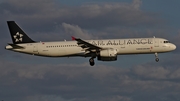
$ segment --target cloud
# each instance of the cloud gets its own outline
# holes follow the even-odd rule
[[[0,3],[1,10],[0,11],[2,14],[2,18],[0,21],[0,26],[3,26],[3,28],[7,28],[7,27],[4,21],[9,20],[15,20],[30,36],[34,37],[33,39],[37,38],[37,40],[44,41],[70,39],[70,35],[77,36],[81,38],[90,39],[95,38],[93,39],[109,38],[122,37],[120,38],[129,37],[139,37],[144,36],[148,37],[143,33],[152,32],[149,36],[153,36],[159,33],[156,29],[151,28],[160,25],[158,24],[162,25],[163,21],[159,19],[157,14],[146,12],[141,9],[142,1],[138,0],[134,0],[130,3],[104,3],[94,4],[96,3],[90,4],[85,4],[78,6],[70,6],[64,5],[54,0],[44,0],[46,1],[38,0],[34,1],[30,0],[7,0]],[[151,29],[143,30],[142,30],[147,27]],[[8,33],[7,31],[3,29],[4,33]],[[164,34],[165,31],[160,31]],[[55,37],[48,37],[53,36]]]
[[[171,57],[162,61],[157,65],[153,63],[140,64],[129,68],[122,67],[120,63],[119,66],[108,66],[103,63],[105,65],[97,65],[91,68],[88,63],[80,62],[83,60],[74,61],[70,64],[68,59],[53,60],[47,60],[43,58],[27,58],[24,61],[23,55],[19,58],[14,58],[12,53],[8,53],[0,49],[2,57],[0,63],[0,90],[0,98],[4,99],[4,101],[12,100],[17,101],[37,101],[41,100],[52,101],[98,101],[117,101],[121,100],[126,101],[159,101],[170,100],[177,101],[180,99],[179,94],[180,87],[179,82],[180,77],[179,72],[180,72],[179,65],[179,55],[175,54]],[[1,18],[0,23],[1,33],[9,33],[5,21],[8,20],[15,20],[31,36],[41,41],[46,40],[55,40],[67,38],[71,35],[85,39],[126,37],[149,36],[157,35],[161,37],[168,35],[171,30],[166,30],[167,26],[164,27],[157,27],[163,25],[162,17],[158,19],[159,15],[147,12],[141,9],[142,1],[138,0],[134,0],[130,3],[109,3],[89,4],[85,4],[78,6],[69,6],[63,5],[53,0],[38,0],[34,1],[30,0],[4,0],[0,5]],[[2,35],[3,43],[0,44],[3,47],[10,35]],[[177,35],[175,38],[171,38],[178,46],[179,37]]]
[[[133,0],[132,6],[133,5],[135,9],[139,9],[142,3],[142,1],[140,0]]]
[[[110,101],[108,100],[115,101],[121,100],[128,101],[139,101],[140,99],[144,99],[149,98],[149,100],[162,101],[163,98],[172,99],[167,96],[173,96],[176,101],[180,97],[176,93],[180,90],[179,80],[180,76],[178,74],[180,68],[172,68],[174,67],[169,68],[162,66],[152,66],[147,64],[134,66],[133,68],[114,67],[102,65],[97,65],[94,67],[90,67],[88,63],[78,64],[35,64],[33,65],[23,64],[1,61],[1,65],[0,69],[4,71],[0,71],[0,83],[1,81],[0,88],[4,91],[3,94],[5,94],[0,96],[5,99],[11,99],[4,96],[7,94],[13,99],[13,95],[14,93],[18,94],[17,99],[30,100],[40,100],[45,99],[48,101],[55,101],[59,100],[68,101],[93,101],[91,100],[100,101]],[[155,95],[158,94],[158,97],[150,97]],[[6,89],[6,91],[3,90]]]
[[[86,31],[82,29],[77,25],[73,25],[65,23],[62,23],[62,25],[66,33],[72,36],[73,36],[86,39],[94,39],[94,37]]]
[[[33,101],[31,100],[36,101],[74,101],[72,100],[68,100],[64,99],[59,96],[53,95],[46,95],[38,96],[34,95],[36,96],[30,96],[26,97],[26,99],[24,100],[29,101]]]
[[[167,79],[167,77],[165,76],[169,75],[169,70],[168,70],[163,67],[155,67],[149,66],[145,67],[143,66],[139,66],[135,68],[134,67],[134,71],[137,75],[142,76],[142,77],[152,79],[150,78],[163,79]]]
[[[38,0],[34,1],[30,0],[7,0],[0,3],[1,10],[0,11],[2,14],[2,18],[0,21],[0,25],[3,28],[7,28],[7,25],[5,23],[6,20],[15,20],[30,36],[34,37],[33,39],[41,41],[48,41],[57,40],[70,39],[70,35],[78,36],[78,37],[86,39],[117,38],[117,37],[121,38],[134,37],[147,37],[156,35],[158,36],[162,36],[162,34],[158,35],[157,34],[167,32],[167,31],[160,30],[154,29],[154,27],[164,25],[162,19],[158,19],[159,15],[141,10],[142,1],[138,0],[134,0],[130,3],[102,3],[96,4],[94,3],[90,4],[86,4],[75,6],[71,6],[63,5],[57,1],[51,0],[44,0],[46,1]],[[4,33],[10,33],[3,29]],[[148,32],[152,32],[147,35]]]
[[[155,24],[156,26],[160,19],[156,19],[153,15],[145,13],[139,9],[140,5],[141,5],[141,1],[137,0],[135,0],[131,3],[112,3],[92,4],[88,4],[80,6],[68,7],[70,6],[62,6],[61,4],[57,4],[57,2],[50,0],[43,1],[41,0],[33,1],[29,0],[23,1],[25,0],[7,0],[0,4],[1,5],[2,5],[2,11],[3,19],[7,19],[5,20],[12,19],[17,20],[24,23],[25,24],[31,24],[36,23],[36,25],[32,26],[32,28],[36,27],[40,27],[42,29],[40,26],[41,25],[47,26],[51,28],[57,24],[68,23],[70,23],[74,25],[83,26],[83,28],[87,28],[96,29],[102,28],[110,26],[132,26],[136,27],[137,25],[141,26],[145,24],[154,26]]]

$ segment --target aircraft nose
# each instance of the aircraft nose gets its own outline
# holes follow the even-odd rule
[[[172,50],[175,50],[176,49],[176,45],[172,44],[171,46]]]

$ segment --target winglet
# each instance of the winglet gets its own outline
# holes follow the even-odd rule
[[[71,36],[71,37],[73,41],[77,39],[73,36]]]

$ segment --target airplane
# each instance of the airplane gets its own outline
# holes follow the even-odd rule
[[[8,26],[11,36],[13,43],[8,43],[8,45],[4,48],[7,50],[34,55],[48,57],[73,57],[77,56],[84,57],[90,57],[89,62],[90,65],[93,66],[95,65],[94,59],[97,58],[97,60],[102,61],[116,61],[117,59],[117,55],[121,55],[140,54],[155,54],[155,61],[157,62],[159,61],[158,54],[159,53],[163,53],[172,51],[176,49],[176,45],[175,45],[166,39],[162,38],[158,38],[154,37],[150,38],[137,38],[117,39],[109,39],[99,40],[101,39],[95,40],[84,40],[72,36],[72,41],[68,41],[48,42],[38,42],[33,40],[17,25],[15,21],[7,21]]]

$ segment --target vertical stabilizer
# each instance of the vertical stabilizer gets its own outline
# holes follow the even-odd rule
[[[7,22],[11,36],[12,40],[14,44],[25,43],[32,43],[36,41],[34,41],[26,35],[24,31],[13,21],[7,21]]]

